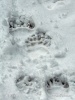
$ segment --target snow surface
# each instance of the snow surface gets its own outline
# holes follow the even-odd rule
[[[0,100],[75,100],[75,0],[0,0]]]

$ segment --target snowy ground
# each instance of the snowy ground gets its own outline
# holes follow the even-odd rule
[[[75,100],[75,0],[0,0],[0,100]]]

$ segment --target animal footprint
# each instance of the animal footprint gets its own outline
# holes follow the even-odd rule
[[[34,77],[32,76],[22,74],[18,76],[18,79],[17,77],[15,83],[19,91],[26,91],[27,93],[36,91],[38,88],[39,86],[40,88],[38,80]]]
[[[25,28],[29,30],[32,30],[35,26],[35,24],[32,18],[30,17],[31,18],[27,18],[26,16],[20,15],[22,16],[16,16],[18,17],[13,16],[10,18],[9,19],[9,30],[12,31],[16,30],[20,28]]]
[[[25,45],[25,41],[27,37],[29,37],[30,34],[32,34],[32,31],[35,26],[35,24],[32,18],[29,18],[31,19],[24,17],[26,16],[21,16],[17,17],[13,16],[14,17],[9,18],[9,33],[11,34],[12,38],[11,39],[12,43],[17,44],[17,45],[22,47],[23,46]]]
[[[51,37],[50,36],[46,34],[46,31],[45,33],[42,29],[42,31],[37,31],[36,34],[31,35],[31,36],[26,39],[25,44],[29,47],[30,46],[41,45],[41,44],[46,46],[50,46],[51,44]]]
[[[46,82],[46,89],[51,89],[51,88],[54,84],[56,87],[58,83],[59,86],[63,86],[65,88],[69,88],[69,84],[67,79],[61,75],[56,75],[56,76],[49,78]]]

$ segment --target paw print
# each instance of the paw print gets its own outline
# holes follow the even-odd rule
[[[15,83],[17,87],[18,90],[21,91],[28,91],[28,93],[33,91],[33,92],[37,90],[38,88],[39,87],[40,87],[39,83],[37,79],[38,78],[33,77],[33,76],[21,74],[22,75],[19,75],[16,79]]]
[[[26,39],[25,43],[27,46],[28,47],[38,45],[50,46],[51,44],[51,39],[52,39],[49,35],[45,34],[47,33],[45,32],[43,30],[41,31],[37,31],[37,32]]]
[[[34,29],[35,28],[35,24],[32,18],[31,17],[29,18],[25,17],[27,16],[22,15],[20,16],[16,16],[18,17],[11,16],[13,17],[9,18],[9,28],[10,32],[13,31],[18,30],[16,29],[24,28],[30,30]]]
[[[49,78],[48,79],[46,82],[45,87],[46,85],[46,89],[49,89],[53,86],[51,85],[55,85],[59,84],[60,86],[64,86],[62,87],[66,89],[67,88],[69,88],[69,84],[67,78],[65,78],[65,77],[60,75],[56,75],[56,76]]]

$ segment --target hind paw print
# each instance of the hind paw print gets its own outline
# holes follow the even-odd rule
[[[44,32],[42,31],[41,33],[40,31],[38,32],[37,33],[32,35],[26,39],[25,44],[28,46],[26,47],[38,45],[50,46],[51,44],[51,37]]]

